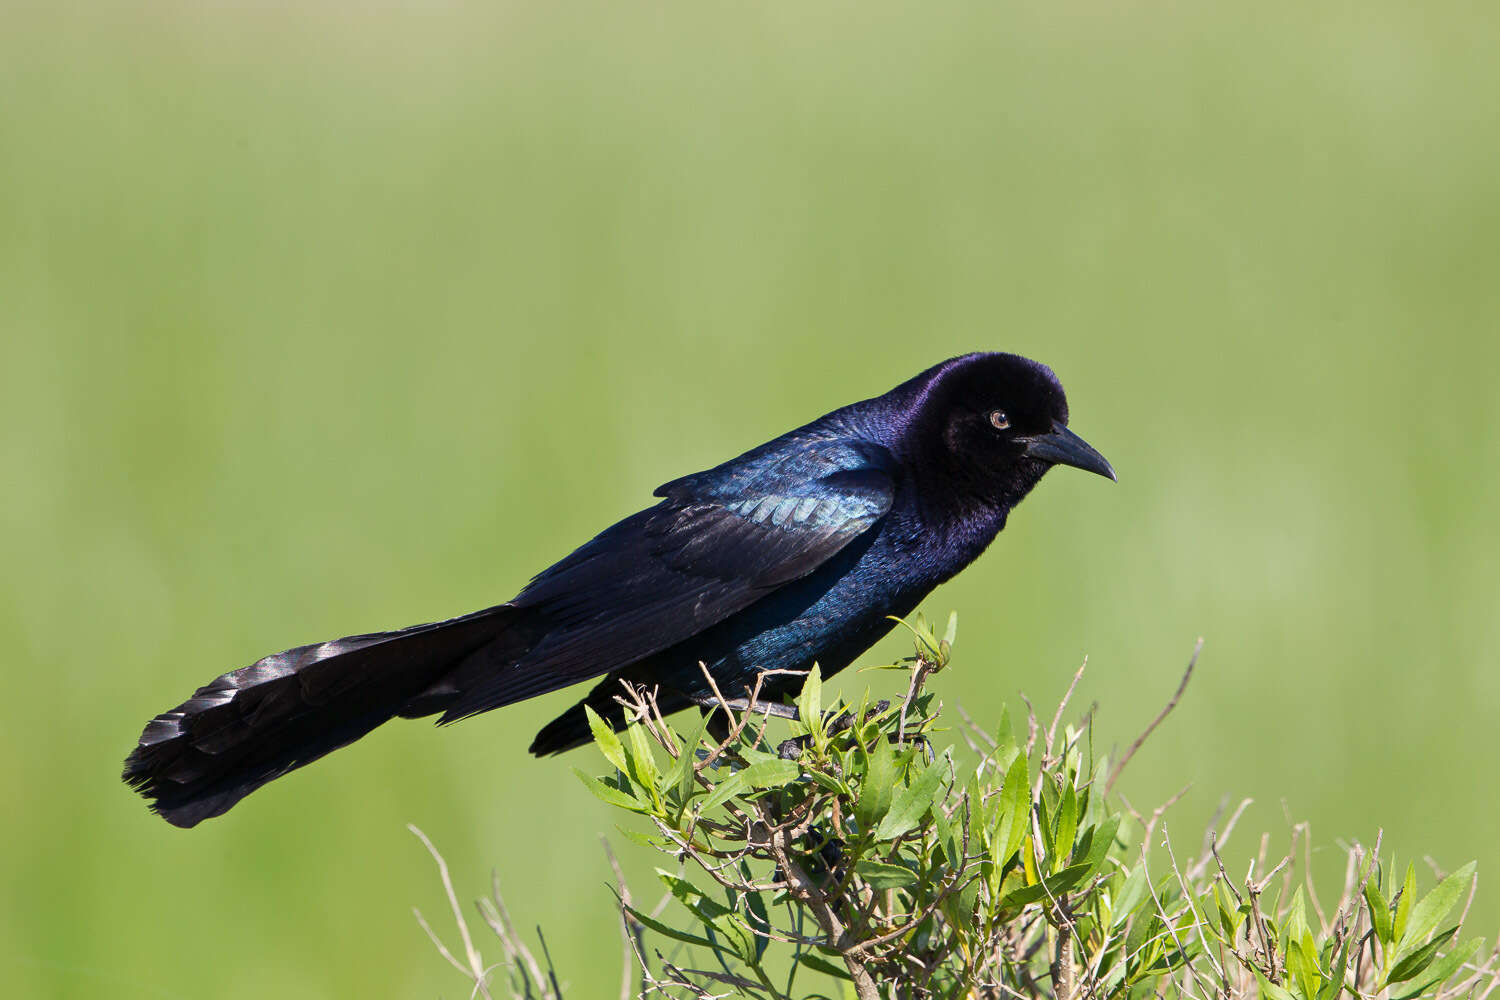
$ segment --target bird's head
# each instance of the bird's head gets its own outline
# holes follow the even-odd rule
[[[979,353],[952,359],[935,366],[894,391],[907,415],[904,443],[921,461],[954,488],[1009,508],[1019,501],[1053,465],[1067,465],[1117,479],[1108,461],[1068,427],[1068,405],[1061,383],[1047,366],[1013,354]]]

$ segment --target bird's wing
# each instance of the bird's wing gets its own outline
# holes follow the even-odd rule
[[[613,526],[540,575],[512,603],[542,616],[547,634],[520,661],[505,665],[476,662],[456,681],[462,694],[443,716],[449,721],[607,673],[684,641],[740,611],[776,589],[811,572],[872,527],[890,510],[894,490],[891,455],[880,448],[839,439],[780,440],[714,469],[665,484],[656,492],[664,501]]]

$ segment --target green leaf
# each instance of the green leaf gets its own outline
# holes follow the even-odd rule
[[[1308,930],[1304,927],[1300,936],[1292,937],[1287,941],[1286,957],[1286,967],[1295,979],[1303,997],[1311,998],[1316,996],[1322,983],[1323,977],[1317,962],[1316,947]]]
[[[745,764],[754,764],[769,761],[782,760],[779,754],[770,752],[746,745],[738,748],[739,753]]]
[[[873,889],[880,890],[903,888],[916,883],[918,879],[917,872],[905,866],[867,859],[863,859],[855,864],[856,873],[868,883]]]
[[[1076,787],[1078,824],[1080,830],[1088,826],[1097,826],[1107,815],[1100,806],[1103,795],[1092,795],[1093,787],[1089,783]],[[1075,771],[1075,774],[1082,774],[1082,763]]]
[[[747,913],[747,921],[757,933],[754,938],[755,950],[755,959],[758,963],[763,957],[771,938],[766,934],[771,928],[769,914],[764,900],[760,892],[747,892],[743,897]],[[746,874],[748,878],[748,865],[745,865]]]
[[[1237,911],[1229,894],[1218,881],[1215,881],[1210,892],[1218,920],[1217,935],[1221,940],[1226,941],[1233,937],[1238,927]]]
[[[682,751],[676,763],[675,789],[678,799],[677,819],[681,819],[690,798],[697,789],[695,778],[697,760],[697,751],[706,732],[710,718],[710,714],[703,714],[693,735],[682,743]]]
[[[807,772],[809,778],[817,785],[835,794],[847,797],[852,797],[852,793],[848,786],[835,776],[819,769],[815,768]]]
[[[809,733],[822,733],[822,688],[820,666],[814,662],[805,680],[797,702],[801,722]]]
[[[958,892],[947,897],[941,904],[941,909],[952,925],[959,928],[967,927],[973,922],[980,889],[980,879],[970,878]]]
[[[606,803],[616,807],[643,814],[650,814],[651,810],[648,805],[628,794],[598,778],[587,774],[577,768],[573,768],[574,773],[590,792]]]
[[[712,932],[716,932],[728,941],[732,950],[740,959],[748,964],[755,963],[756,948],[753,935],[737,920],[735,911],[702,893],[690,881],[659,868],[655,871],[672,894],[701,922]]]
[[[617,770],[628,773],[629,771],[621,742],[611,727],[590,707],[586,705],[584,707],[587,720],[595,742],[605,757]]]
[[[1405,933],[1415,893],[1415,868],[1414,863],[1409,863],[1399,900],[1396,905],[1396,910],[1393,927],[1393,939],[1399,942],[1405,940]]]
[[[1121,927],[1137,908],[1147,899],[1149,892],[1146,870],[1144,864],[1140,864],[1128,873],[1119,891],[1114,897],[1111,908],[1111,922],[1114,928]]]
[[[1478,951],[1482,943],[1481,939],[1476,938],[1464,943],[1399,990],[1390,991],[1390,1000],[1409,1000],[1447,981]]]
[[[1030,813],[1029,764],[1024,753],[1017,755],[1006,774],[1000,794],[997,798],[998,816],[993,844],[995,858],[1002,863],[1016,852],[1029,831]]]
[[[691,944],[712,949],[714,945],[706,938],[678,930],[652,917],[647,913],[627,905],[626,909],[634,919],[650,930],[669,938]]]
[[[1411,909],[1409,921],[1401,938],[1398,950],[1403,950],[1426,938],[1448,914],[1469,888],[1477,866],[1473,861],[1448,876]]]
[[[636,830],[629,829],[619,824],[614,824],[617,833],[634,843],[640,846],[659,852],[670,852],[676,849],[676,845],[671,841],[663,837],[655,837]]]
[[[730,797],[750,791],[782,786],[798,778],[801,772],[796,762],[777,759],[769,759],[744,767],[716,785],[705,800],[702,807],[705,812],[727,801]]]
[[[1036,818],[1035,829],[1042,838],[1042,856],[1047,857],[1052,856],[1055,840],[1056,820],[1060,797],[1055,785],[1051,780],[1042,780],[1040,784],[1040,794],[1035,798]],[[1032,828],[1028,825],[1028,832],[1032,832]]]
[[[735,772],[712,787],[707,797],[702,803],[701,812],[705,813],[727,801],[731,798],[750,790],[749,780],[747,776],[748,769],[742,769]]]
[[[1074,854],[1082,854],[1081,863],[1088,865],[1093,873],[1101,871],[1115,840],[1122,818],[1118,813],[1105,818],[1099,825],[1088,829],[1078,843],[1078,849]]]
[[[751,787],[755,789],[764,789],[783,786],[797,780],[801,774],[801,769],[795,761],[782,760],[778,758],[760,762],[747,767],[740,773],[745,775]]]
[[[1113,967],[1109,967],[1101,982],[1097,995],[1109,997],[1117,996],[1117,990],[1126,975],[1126,962],[1116,960]],[[1111,953],[1114,957],[1118,959],[1118,951]],[[1107,963],[1110,958],[1106,958]]]
[[[1303,886],[1299,885],[1295,888],[1284,923],[1288,937],[1299,938],[1307,929],[1305,892]]]
[[[955,868],[960,864],[962,850],[960,841],[954,829],[953,824],[940,808],[934,807],[933,812],[935,834],[945,860],[948,865]]]
[[[1388,901],[1382,893],[1377,883],[1379,873],[1375,870],[1365,883],[1364,895],[1376,935],[1384,951],[1389,951],[1393,943],[1392,918]]]
[[[1008,706],[1002,705],[1000,718],[996,728],[996,746],[994,753],[1001,769],[1008,767],[1010,762],[1002,759],[1003,755],[1015,746],[1015,739],[1012,727]]]
[[[1317,995],[1316,1000],[1338,1000],[1345,988],[1343,974],[1348,968],[1348,959],[1353,935],[1348,935],[1344,939],[1336,957],[1330,952],[1328,965],[1329,973],[1328,977]]]
[[[873,830],[889,809],[893,796],[893,786],[895,779],[895,762],[890,743],[882,736],[878,736],[874,750],[866,754],[866,763],[860,795],[856,807],[856,818],[862,831]]]
[[[857,673],[863,673],[871,671],[877,671],[888,670],[892,671],[905,670],[909,669],[909,662],[897,662],[899,663],[877,664],[866,665],[857,668]]]
[[[634,723],[626,729],[630,742],[629,761],[633,767],[632,776],[640,787],[654,794],[659,793],[659,780],[660,774],[644,726]]]
[[[797,957],[797,962],[817,972],[847,981],[851,979],[850,975],[847,970],[834,964],[812,952],[804,952]]]
[[[1154,910],[1150,907],[1141,910],[1136,919],[1130,923],[1129,931],[1126,935],[1125,950],[1127,956],[1137,956],[1135,969],[1148,968],[1155,957],[1143,952],[1147,944],[1158,939],[1165,932],[1165,924]]]
[[[1260,993],[1263,1000],[1296,1000],[1293,994],[1284,988],[1269,981],[1259,969],[1252,969],[1257,979],[1260,989]]]
[[[878,841],[890,841],[917,827],[932,805],[938,788],[946,772],[945,764],[951,761],[951,750],[946,750],[942,758],[923,770],[910,785],[901,792],[875,830],[875,836]]]
[[[1003,869],[991,862],[981,862],[981,869],[991,900],[998,900],[1007,896],[1019,889],[1028,885],[1027,874],[1023,865],[1014,863]]]
[[[1075,865],[1047,877],[1035,884],[1023,886],[1007,893],[1000,900],[997,909],[1005,910],[1050,898],[1070,890],[1085,880],[1089,873],[1087,865]]]
[[[1069,783],[1064,791],[1058,810],[1053,846],[1053,871],[1061,870],[1072,851],[1077,830],[1078,810],[1078,801],[1074,787]]]
[[[1403,982],[1416,976],[1422,972],[1434,961],[1440,948],[1455,936],[1459,928],[1455,926],[1437,935],[1430,941],[1400,958],[1386,979],[1390,983]]]
[[[966,806],[964,814],[959,818],[967,823],[969,837],[970,849],[979,853],[990,853],[992,846],[990,842],[992,821],[998,807],[995,801],[985,802],[983,798],[985,790],[977,774],[971,775],[962,800]]]

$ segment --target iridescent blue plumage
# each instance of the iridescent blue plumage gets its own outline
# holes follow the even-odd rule
[[[670,481],[655,491],[661,502],[617,523],[538,576],[510,602],[448,622],[289,650],[222,677],[149,725],[125,772],[169,821],[185,826],[223,812],[255,787],[361,736],[389,717],[440,714],[446,723],[589,679],[601,678],[585,700],[541,730],[531,748],[537,754],[559,752],[589,738],[583,704],[619,725],[623,720],[614,699],[623,679],[656,687],[667,711],[709,699],[705,665],[726,696],[742,696],[761,670],[821,667],[826,676],[846,666],[934,588],[973,560],[1004,526],[1008,514],[1051,466],[1062,462],[1114,477],[1106,461],[1067,429],[1068,409],[1061,387],[1047,367],[1009,354],[973,354],[945,362],[877,397],[843,407],[709,470]],[[773,698],[796,685],[778,678],[764,692]]]

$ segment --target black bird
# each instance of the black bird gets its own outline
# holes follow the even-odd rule
[[[585,704],[618,727],[625,721],[614,699],[623,679],[658,687],[663,712],[713,703],[700,663],[705,664],[726,696],[744,695],[760,669],[820,667],[826,676],[846,667],[932,590],[974,560],[1004,526],[1008,515],[1053,464],[1067,464],[1114,479],[1110,463],[1069,429],[1064,389],[1048,367],[1012,354],[976,353],[944,361],[880,396],[843,407],[712,469],[671,481],[654,491],[660,502],[615,524],[540,575],[509,602],[446,621],[293,648],[221,676],[148,724],[125,764],[124,777],[170,823],[184,828],[223,813],[261,785],[359,738],[390,719],[435,715],[444,724],[593,678],[602,678],[585,699],[543,728],[529,749],[536,755],[560,753],[588,740]],[[777,699],[799,686],[791,680],[763,688],[762,698]]]

